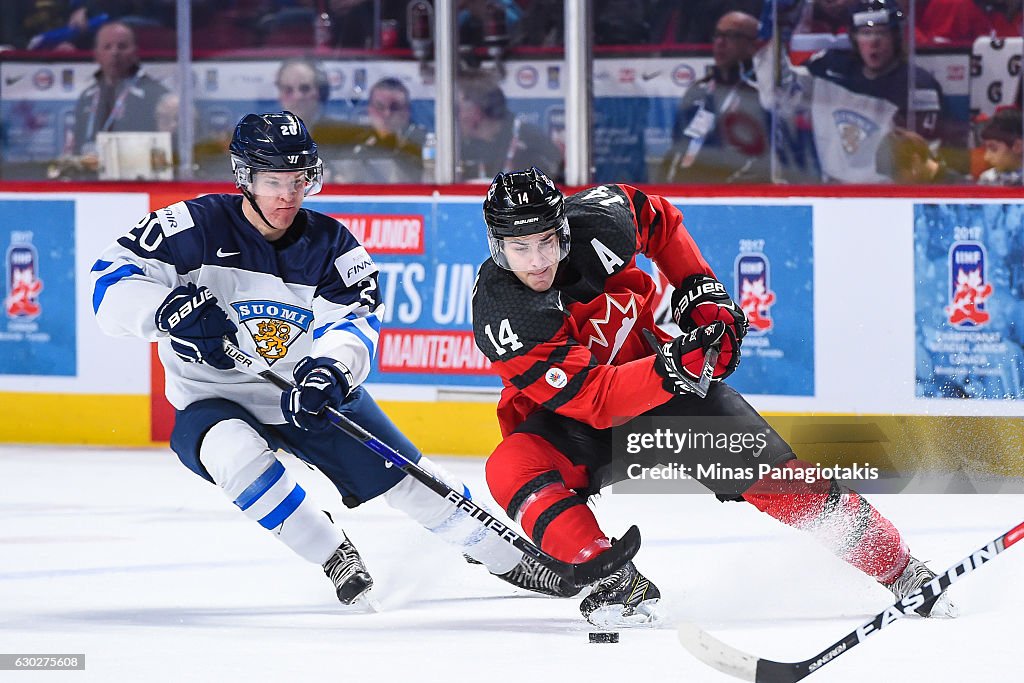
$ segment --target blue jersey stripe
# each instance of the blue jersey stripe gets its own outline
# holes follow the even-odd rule
[[[107,269],[112,263],[111,261],[97,260],[91,269],[91,272],[99,272]]]
[[[143,275],[142,269],[133,264],[126,264],[111,272],[104,275],[97,279],[93,294],[93,303],[94,313],[96,313],[104,298],[108,288],[123,279],[135,275]],[[96,266],[99,266],[101,262],[97,262],[93,269],[96,270]]]
[[[244,490],[233,503],[243,511],[247,509],[259,499],[263,495],[284,475],[285,469],[280,461],[275,460],[274,464],[265,471]]]
[[[376,344],[371,340],[354,324],[353,319],[347,318],[332,324],[327,324],[315,329],[313,335],[314,340],[319,338],[328,332],[336,329],[343,330],[352,334],[361,340],[366,347],[371,361],[374,357]],[[381,324],[380,320],[374,315],[370,315],[363,318],[378,335],[380,334]]]
[[[294,512],[304,499],[306,495],[304,489],[300,485],[296,484],[290,494],[272,511],[258,522],[266,529],[271,530],[279,526]]]

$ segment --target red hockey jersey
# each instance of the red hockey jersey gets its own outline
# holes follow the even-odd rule
[[[641,252],[651,258],[675,286],[696,272],[715,276],[684,226],[682,214],[664,198],[648,195],[628,185],[603,185],[566,197],[565,209],[570,228],[571,244],[568,256],[560,263],[553,287],[545,292],[535,292],[520,282],[514,273],[503,269],[489,259],[480,268],[473,298],[474,331],[476,343],[502,378],[504,386],[497,410],[503,437],[509,433],[539,406],[602,429],[621,423],[671,399],[654,369],[654,357],[641,332],[652,328],[663,340],[669,339],[654,326],[655,281],[636,265],[636,255]]]

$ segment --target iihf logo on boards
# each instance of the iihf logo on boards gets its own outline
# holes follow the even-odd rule
[[[762,252],[748,252],[739,254],[735,263],[736,292],[739,298],[739,304],[747,317],[749,325],[748,334],[762,335],[767,333],[775,326],[769,309],[774,305],[776,297],[770,286],[770,266],[768,258]]]
[[[990,316],[986,309],[986,300],[993,294],[993,285],[986,280],[986,252],[983,244],[976,241],[961,241],[953,243],[949,251],[949,304],[945,309],[948,322],[955,327],[963,329],[979,327],[988,323]]]
[[[259,355],[270,365],[286,356],[289,348],[299,336],[308,331],[313,318],[312,311],[299,307],[278,302],[262,300],[234,302],[230,304],[238,315],[239,320],[252,337]]]
[[[6,253],[6,294],[4,305],[7,317],[12,320],[29,322],[37,318],[43,312],[38,300],[43,287],[43,282],[39,275],[39,260],[37,250],[31,242],[32,232],[12,232],[12,242]]]

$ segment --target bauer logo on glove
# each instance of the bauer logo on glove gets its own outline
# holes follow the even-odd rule
[[[747,331],[748,321],[741,307],[729,297],[723,284],[711,276],[704,274],[695,274],[686,279],[673,293],[671,302],[672,318],[684,333],[715,322],[723,322],[725,329],[713,376],[714,380],[721,380],[731,375],[739,364],[741,342]]]
[[[232,369],[235,363],[223,350],[223,339],[226,335],[236,345],[235,333],[238,329],[219,306],[216,298],[206,286],[198,287],[192,282],[172,289],[154,316],[157,329],[169,336],[172,349],[183,362],[204,363],[222,370]]]

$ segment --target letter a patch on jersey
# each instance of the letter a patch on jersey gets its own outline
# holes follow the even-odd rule
[[[308,331],[313,318],[312,311],[300,307],[267,300],[251,300],[253,301],[231,302],[231,306],[236,312],[240,321],[252,338],[258,353],[270,365],[286,356],[290,347],[300,335]]]

